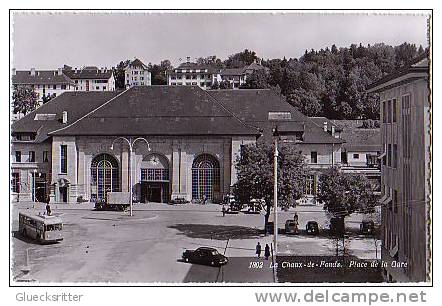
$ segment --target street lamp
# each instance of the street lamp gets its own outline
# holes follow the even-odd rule
[[[277,209],[278,199],[278,158],[279,154],[278,149],[278,141],[279,135],[278,128],[277,126],[273,129],[274,143],[274,200],[273,198],[274,205],[274,253],[276,258],[277,251],[277,247],[278,227]]]
[[[33,173],[32,179],[33,177],[32,184],[32,193],[33,201],[35,204],[36,200],[35,196],[36,194],[36,176],[37,170],[35,169],[34,168]]]
[[[120,139],[124,140],[128,143],[129,147],[129,182],[130,202],[130,216],[133,216],[133,185],[132,180],[133,182],[132,175],[132,159],[133,147],[135,143],[139,140],[146,142],[148,149],[148,151],[152,151],[151,150],[149,143],[145,138],[141,137],[139,137],[135,139],[123,137],[118,137],[112,141],[111,150],[113,150],[114,142]]]

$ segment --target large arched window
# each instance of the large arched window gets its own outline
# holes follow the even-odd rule
[[[119,178],[118,163],[116,159],[112,156],[108,154],[100,154],[93,159],[91,165],[91,201],[105,201],[107,192],[119,191]]]
[[[202,154],[197,157],[194,161],[192,167],[192,198],[194,199],[201,200],[205,198],[209,200],[213,200],[216,195],[220,192],[220,169],[219,162],[212,155],[206,154]]]

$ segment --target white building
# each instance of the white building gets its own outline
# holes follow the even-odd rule
[[[63,69],[63,73],[70,79],[75,83],[74,90],[77,91],[115,91],[115,80],[112,69],[103,68],[99,68],[94,66],[87,66],[83,68],[79,69],[70,67],[65,65]]]
[[[31,70],[25,70],[19,71],[15,69],[12,70],[12,83],[14,87],[27,85],[33,87],[37,95],[37,100],[41,106],[43,102],[43,97],[52,98],[57,96],[66,91],[73,91],[76,84],[64,74],[62,68],[58,68],[57,70],[36,70],[35,68],[31,68]]]
[[[204,89],[210,89],[212,85],[216,82],[220,82],[221,78],[219,74],[220,71],[211,67],[200,65],[196,63],[192,63],[188,61],[188,62],[182,64],[177,68],[167,73],[167,84],[173,86],[198,86]]]
[[[125,69],[125,85],[127,89],[133,86],[151,86],[151,74],[149,70],[148,72],[148,67],[138,59],[135,59],[127,65]]]

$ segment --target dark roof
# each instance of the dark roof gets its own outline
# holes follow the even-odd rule
[[[331,134],[332,126],[336,127],[335,128],[335,132],[339,132],[342,131],[342,127],[338,126],[331,120],[325,117],[309,117],[313,122],[321,128],[323,129],[324,125],[324,122],[327,122],[327,132],[328,130]]]
[[[135,86],[106,102],[96,109],[77,121],[51,133],[53,135],[163,135],[259,135],[259,131],[255,128],[246,125],[204,91],[197,86]]]
[[[270,70],[269,68],[261,65],[255,62],[254,62],[249,65],[250,66],[244,67],[244,70],[265,70],[266,72]]]
[[[44,85],[49,84],[47,85],[58,84],[70,84],[74,83],[67,77],[63,74],[59,75],[57,70],[36,70],[35,75],[31,75],[31,71],[27,70],[28,71],[15,71],[15,75],[12,75],[12,83],[15,85]]]
[[[220,73],[220,75],[232,75],[236,76],[238,75],[242,75],[246,72],[244,72],[244,68],[228,68],[226,69],[222,69]]]
[[[196,63],[191,62],[188,62],[180,64],[177,68],[176,68],[171,71],[167,72],[170,74],[176,73],[175,72],[176,69],[181,70],[181,69],[192,70],[206,70],[207,68],[207,73],[215,73],[219,72],[219,69],[214,68],[208,65],[203,65]]]
[[[119,92],[113,91],[107,91],[103,92],[66,92],[52,99],[48,102],[25,116],[19,120],[14,122],[11,126],[12,133],[27,133],[25,132],[37,133],[36,142],[41,142],[48,138],[48,132],[61,128],[67,124],[61,124],[62,114],[63,111],[67,111],[68,115],[68,124],[75,121],[100,105],[112,98],[116,96]],[[34,120],[36,114],[56,114],[56,119],[54,120],[46,121]]]
[[[382,151],[381,137],[380,128],[376,128],[370,129],[361,128],[362,124],[362,120],[333,120],[334,123],[342,128],[341,136],[346,142],[343,146],[347,151],[364,152],[373,152]]]
[[[287,131],[291,129],[298,131],[304,130],[304,139],[303,143],[342,143],[342,140],[333,137],[317,126],[312,120],[301,113],[295,108],[285,101],[284,97],[280,96],[274,91],[270,89],[239,89],[235,90],[207,90],[206,92],[222,103],[242,120],[248,124],[256,127],[262,129],[265,140],[271,137],[273,128],[277,125],[281,125]],[[277,121],[271,121],[268,116],[269,112],[285,113],[290,111],[291,115],[291,120]]]
[[[394,72],[385,76],[378,80],[368,85],[366,88],[367,91],[373,91],[373,89],[383,84],[405,75],[411,73],[423,73],[429,75],[428,53],[427,51],[410,62],[409,64],[402,68],[397,70]]]
[[[137,67],[146,69],[147,67],[142,61],[137,58],[135,59],[134,60],[130,62],[128,66],[131,67],[137,68]]]
[[[63,68],[63,73],[71,79],[109,79],[112,75],[113,72],[112,69],[101,69],[97,67],[93,66],[88,66],[81,69],[66,69],[66,65],[64,70]]]

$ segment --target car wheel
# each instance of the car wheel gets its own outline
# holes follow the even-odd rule
[[[189,262],[189,258],[186,257],[185,260],[185,262]]]

